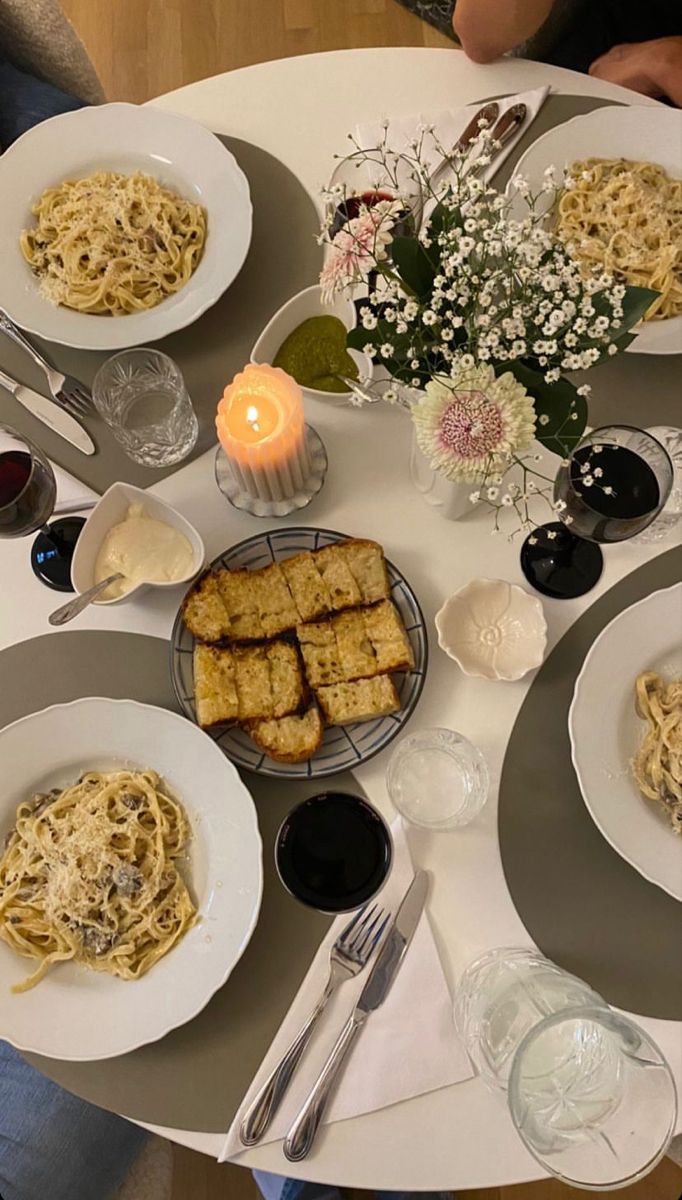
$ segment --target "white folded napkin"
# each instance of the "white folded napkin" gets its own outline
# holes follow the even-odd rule
[[[61,506],[68,506],[75,510],[80,502],[86,505],[93,499],[99,499],[97,493],[53,462],[51,462],[57,485],[57,493],[56,510],[57,514]]]
[[[475,112],[483,107],[486,101],[481,100],[454,111],[445,110],[426,116],[422,114],[402,119],[390,120],[388,131],[388,143],[391,149],[399,153],[405,151],[410,153],[410,142],[419,135],[420,127],[432,126],[442,146],[448,148],[454,145]],[[549,85],[498,100],[500,117],[513,105],[522,101],[528,107],[528,116],[517,133],[496,156],[480,177],[487,181],[496,173],[539,112],[550,90]],[[360,146],[366,148],[379,145],[384,135],[384,127],[379,121],[360,125],[356,129],[356,136]],[[438,165],[441,157],[431,138],[425,137],[422,158],[429,171],[433,171]],[[365,165],[367,184],[373,182],[377,170],[375,166]],[[439,182],[448,177],[444,170]]]
[[[470,1061],[454,1029],[451,999],[427,915],[425,911],[394,982],[382,1006],[371,1013],[349,1057],[325,1116],[325,1123],[355,1117],[472,1077]],[[296,1073],[280,1109],[263,1140],[267,1142],[284,1138],[310,1091],[369,974],[371,964],[354,979],[342,985],[331,1000]],[[243,1150],[238,1131],[245,1111],[288,1047],[321,994],[327,978],[330,947],[350,918],[344,914],[332,924],[233,1122],[220,1155],[220,1162],[233,1158]],[[395,913],[413,875],[413,865],[401,822],[393,824],[394,860],[391,876],[376,901]]]

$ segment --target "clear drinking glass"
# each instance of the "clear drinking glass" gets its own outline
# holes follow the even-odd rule
[[[486,762],[478,748],[462,735],[449,729],[432,728],[402,738],[391,756],[387,771],[387,788],[393,804],[406,820],[421,827],[434,830],[448,830],[466,825],[480,812],[487,798],[489,786],[489,774]]]
[[[130,458],[143,465],[151,467],[165,467],[178,463],[190,453],[196,443],[199,430],[198,422],[179,367],[166,355],[159,351],[147,348],[121,351],[107,360],[98,371],[93,384],[93,397],[96,408]]]
[[[674,1081],[664,1057],[648,1036],[633,1022],[610,1009],[605,1000],[585,983],[530,948],[499,948],[484,955],[468,966],[461,979],[455,1001],[455,1020],[475,1066],[488,1086],[506,1091],[512,1119],[525,1145],[547,1171],[575,1186],[595,1190],[610,1190],[628,1185],[650,1172],[665,1152],[675,1127],[677,1103]]]
[[[490,1086],[506,1090],[515,1053],[526,1034],[548,1015],[575,1007],[587,1006],[608,1008],[606,1002],[583,981],[560,968],[536,950],[504,947],[490,951],[470,964],[460,979],[455,1000],[455,1020],[469,1055],[483,1078]]]
[[[671,426],[656,426],[646,429],[645,433],[656,439],[666,450],[673,466],[673,479],[671,492],[661,512],[647,528],[632,539],[633,543],[642,544],[652,544],[667,538],[682,520],[682,429]]]
[[[529,1031],[516,1052],[509,1080],[508,1100],[512,1119],[525,1145],[544,1168],[568,1184],[593,1190],[611,1190],[632,1184],[652,1171],[666,1151],[676,1126],[677,1102],[675,1084],[669,1067],[657,1046],[638,1025],[610,1009],[585,1007],[551,1014]]]

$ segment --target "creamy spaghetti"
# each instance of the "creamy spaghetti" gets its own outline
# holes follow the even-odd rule
[[[640,747],[632,762],[633,773],[640,790],[645,797],[662,805],[676,834],[682,833],[682,678],[674,679],[667,685],[656,672],[643,672],[638,676],[635,684],[637,713],[647,724],[647,729]]]
[[[190,830],[181,806],[167,794],[154,770],[88,772],[73,786],[40,795],[20,804],[0,862],[0,937],[22,955],[39,960],[37,970],[12,991],[23,992],[36,985],[55,962],[72,959],[89,968],[129,980],[141,977],[176,944],[195,919],[196,911],[176,864],[186,846]]]
[[[665,319],[682,313],[682,180],[671,179],[664,169],[652,163],[591,158],[571,164],[569,174],[573,185],[562,193],[558,206],[557,233],[586,268],[607,272],[626,285],[648,287],[660,293],[646,312],[644,320]]]
[[[188,283],[201,258],[206,237],[206,216],[204,208],[184,199],[145,174],[126,175],[100,171],[80,180],[68,181],[45,191],[32,209],[38,224],[20,234],[20,249],[40,283],[40,291],[49,301],[84,313],[120,316],[153,308]]]

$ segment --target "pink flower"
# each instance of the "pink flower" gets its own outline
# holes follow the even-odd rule
[[[395,221],[402,205],[395,201],[381,201],[370,207],[363,205],[358,216],[350,219],[335,236],[331,244],[329,256],[320,275],[323,303],[328,303],[335,293],[355,282],[363,282],[378,263],[387,259],[387,248],[392,240]]]

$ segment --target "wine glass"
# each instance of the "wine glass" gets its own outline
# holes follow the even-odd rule
[[[583,438],[568,459],[563,462],[555,480],[554,495],[560,520],[537,528],[527,538],[521,550],[521,566],[526,578],[536,590],[553,598],[573,598],[583,595],[599,581],[603,567],[603,557],[599,545],[625,540],[639,533],[652,523],[667,501],[673,483],[673,467],[667,451],[652,434],[633,427],[613,425],[595,429]]]
[[[0,423],[0,538],[24,537],[40,530],[31,550],[31,563],[35,574],[46,585],[58,591],[72,591],[70,568],[74,547],[85,520],[74,516],[61,517],[49,525],[47,523],[54,510],[56,498],[56,480],[49,461],[38,447],[10,427]]]

